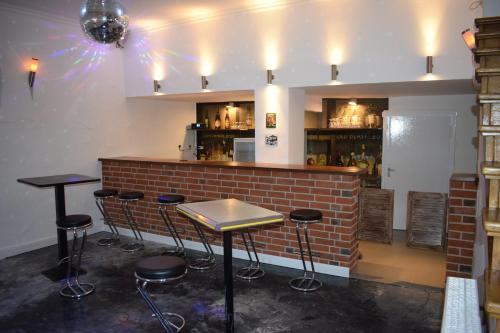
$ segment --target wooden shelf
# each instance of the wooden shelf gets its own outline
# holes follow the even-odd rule
[[[382,131],[382,128],[306,128],[303,130],[310,132],[333,132],[352,131]]]
[[[500,38],[500,32],[491,32],[487,33],[476,33],[475,36],[476,40],[486,39],[495,38]]]
[[[479,94],[478,97],[480,103],[500,103],[500,94]]]
[[[476,72],[477,74],[482,77],[487,76],[496,76],[500,75],[500,68],[480,68],[476,70]]]
[[[482,135],[488,136],[495,135],[500,135],[500,125],[480,125],[479,128],[478,128]]]
[[[483,226],[489,236],[500,237],[500,209],[496,208],[489,208],[485,207],[487,208],[483,208],[482,215]]]
[[[500,318],[500,270],[487,270],[485,273],[485,292],[486,296],[485,305],[485,309],[488,314],[496,318]]]
[[[208,129],[204,128],[202,129],[194,129],[194,130],[202,132],[212,132],[216,133],[227,132],[251,132],[256,130],[252,128],[253,129]]]
[[[500,178],[500,162],[486,162],[486,161],[481,163],[481,173],[487,178],[491,178],[496,179]]]

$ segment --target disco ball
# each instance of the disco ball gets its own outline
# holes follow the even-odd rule
[[[125,9],[119,2],[112,0],[87,0],[82,6],[80,12],[80,25],[85,34],[93,40],[98,42],[107,44],[115,42],[118,42],[124,38],[127,31],[128,23],[129,22],[128,15],[125,14]]]

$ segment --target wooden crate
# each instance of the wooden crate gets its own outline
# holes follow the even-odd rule
[[[395,190],[370,188],[361,188],[359,198],[359,218],[358,231],[357,235],[359,240],[368,240],[387,243],[392,243],[393,227],[394,192]]]
[[[407,245],[417,247],[428,247],[443,250],[444,246],[446,228],[447,204],[448,196],[444,193],[437,193],[408,191],[407,220]]]

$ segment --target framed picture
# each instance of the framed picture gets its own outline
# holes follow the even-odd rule
[[[276,128],[276,113],[266,113],[266,128]]]

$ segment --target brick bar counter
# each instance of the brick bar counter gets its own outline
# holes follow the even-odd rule
[[[323,214],[323,222],[310,225],[311,250],[317,255],[313,260],[318,263],[316,271],[334,275],[348,276],[350,270],[356,267],[358,258],[358,243],[356,236],[358,217],[358,198],[360,187],[359,175],[363,173],[361,169],[354,167],[311,166],[209,161],[186,161],[138,157],[118,157],[114,158],[101,158],[103,187],[114,188],[120,191],[140,191],[145,194],[145,198],[132,207],[139,227],[145,239],[165,241],[172,245],[171,239],[159,237],[154,235],[167,236],[165,226],[159,215],[157,199],[158,195],[168,193],[176,193],[184,195],[188,201],[234,198],[282,213],[287,217],[289,212],[295,209],[306,208],[319,209]],[[252,229],[257,248],[262,262],[302,269],[294,224],[287,220],[280,224]],[[201,244],[193,227],[188,221],[169,208],[169,212],[188,248],[201,249]],[[127,226],[118,201],[108,203],[109,211],[119,227],[127,234]],[[234,257],[247,258],[239,233],[234,233],[235,238],[233,248],[238,249],[233,252]],[[206,230],[216,253],[222,253],[222,240],[220,234],[212,233]]]

